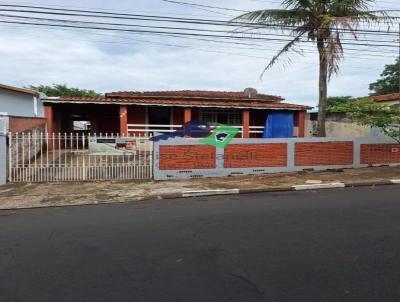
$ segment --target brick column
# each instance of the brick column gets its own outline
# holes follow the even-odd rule
[[[184,123],[190,122],[191,120],[192,112],[191,108],[184,108]]]
[[[298,113],[297,111],[298,131],[298,137],[305,137],[305,120],[306,112],[304,111],[299,111]]]
[[[53,133],[53,108],[51,106],[45,105],[44,108],[44,114],[46,121],[46,131],[49,133]]]
[[[242,138],[249,138],[250,136],[250,130],[249,126],[250,122],[250,114],[249,110],[242,110],[242,128],[243,126],[242,133]]]
[[[125,136],[128,134],[127,119],[128,118],[127,111],[127,106],[120,106],[119,114],[120,120],[120,134],[121,136]]]

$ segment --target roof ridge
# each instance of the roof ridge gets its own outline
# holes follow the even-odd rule
[[[273,100],[284,100],[284,98],[280,96],[266,94],[262,93],[258,93],[251,96],[247,95],[244,91],[227,91],[205,90],[171,90],[167,91],[122,91],[105,93],[106,97],[145,97],[176,97],[199,98],[222,98],[229,99],[227,98],[254,99],[260,99],[269,98]]]
[[[178,99],[170,99],[166,100],[145,98],[112,98],[102,97],[98,98],[82,97],[61,97],[57,99],[44,99],[44,103],[77,103],[112,104],[119,105],[123,104],[130,105],[164,106],[203,107],[214,107],[238,109],[240,108],[279,109],[283,109],[306,110],[312,108],[308,106],[297,104],[274,102],[267,102],[260,100],[252,99],[254,100],[245,100],[243,99],[230,102],[222,100],[208,100],[210,101],[193,100],[190,102],[177,98]]]
[[[39,96],[39,93],[37,91],[30,89],[26,88],[22,88],[8,85],[4,84],[0,84],[0,88],[16,92],[32,95],[37,96]]]

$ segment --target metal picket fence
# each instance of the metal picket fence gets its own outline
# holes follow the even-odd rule
[[[34,133],[9,133],[9,182],[43,182],[76,181],[117,180],[142,179],[152,179],[152,172],[153,144],[149,136],[132,136],[122,137],[118,135],[89,135],[73,133]]]

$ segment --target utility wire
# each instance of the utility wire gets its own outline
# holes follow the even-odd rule
[[[143,33],[166,34],[171,34],[185,36],[207,37],[222,38],[226,38],[238,40],[248,40],[271,41],[280,41],[289,42],[292,40],[277,38],[251,37],[244,37],[225,35],[204,34],[194,33],[181,32],[161,31],[143,30],[127,29],[110,27],[90,26],[69,25],[63,24],[48,24],[33,22],[11,21],[6,21],[2,20],[0,23],[13,24],[40,26],[66,28],[72,28],[91,29],[107,31],[128,32]],[[384,47],[397,48],[397,45],[376,44],[360,43],[343,42],[342,45],[352,45],[363,46],[380,47]],[[300,42],[306,42],[313,43],[313,41],[303,40]]]
[[[193,6],[210,8],[222,10],[232,11],[239,12],[243,12],[245,13],[250,11],[245,10],[229,8],[216,6],[205,5],[193,3],[179,1],[167,0],[162,0],[160,1],[171,3],[182,5],[186,5]]]
[[[188,18],[172,17],[152,15],[135,14],[117,13],[113,13],[105,11],[81,10],[71,9],[64,9],[39,6],[15,5],[8,5],[0,4],[0,7],[12,7],[36,9],[40,9],[43,11],[32,10],[10,9],[0,9],[1,11],[30,13],[47,14],[70,16],[97,17],[106,18],[126,19],[128,20],[132,19],[136,20],[143,18],[142,20],[163,21],[170,22],[197,24],[216,25],[231,26],[238,27],[242,26],[259,28],[261,26],[266,28],[291,29],[297,28],[297,26],[267,23],[265,24],[257,24],[245,22],[233,21],[225,21],[209,19]],[[358,29],[352,30],[340,29],[341,32],[345,32],[352,33],[354,32],[363,33],[399,34],[398,32],[377,30]]]
[[[188,6],[197,7],[211,8],[216,9],[228,11],[232,11],[246,13],[251,12],[251,11],[239,9],[236,9],[225,7],[216,6],[204,5],[191,2],[192,3],[180,1],[166,0],[160,0],[162,1],[180,5],[184,5]],[[390,11],[388,10],[372,10],[368,12],[377,12]],[[396,19],[394,18],[400,18],[400,17],[394,16],[387,16],[390,18]],[[391,11],[399,11],[397,10],[390,10]]]
[[[229,50],[233,47],[242,50],[253,50],[270,51],[274,51],[274,54],[280,50],[279,48],[275,48],[255,47],[260,45],[256,43],[250,43],[234,41],[216,40],[209,38],[185,37],[174,35],[162,35],[164,36],[168,36],[176,38],[181,38],[186,40],[203,41],[210,43],[230,45]],[[361,54],[365,56],[384,57],[392,57],[390,56],[384,56],[384,54],[393,54],[393,51],[386,51],[382,49],[378,50],[373,50],[365,48],[354,48],[344,47],[344,50],[350,54],[354,54],[357,53],[357,57],[353,58],[360,58],[359,52],[369,52]],[[74,31],[83,31],[90,34],[106,36],[111,37],[126,38],[120,36],[110,35],[103,33],[94,32],[93,30],[63,28],[63,30]],[[303,45],[301,52],[316,53],[316,49],[311,45]],[[4,25],[10,27],[18,27],[21,25]],[[252,46],[250,47],[243,47],[239,48],[238,46]],[[58,28],[48,28],[49,30]],[[352,56],[346,55],[347,58]],[[374,52],[378,55],[373,55]],[[137,35],[141,35],[139,32]],[[129,38],[128,40],[133,40]],[[281,47],[277,45],[275,46]]]
[[[223,30],[208,29],[190,28],[175,27],[161,26],[154,26],[134,24],[116,23],[86,21],[76,20],[71,20],[48,18],[42,18],[25,16],[17,15],[4,14],[0,14],[0,16],[10,18],[45,21],[66,23],[79,24],[99,25],[116,26],[136,27],[141,28],[163,29],[170,30],[182,30],[186,31],[207,32],[231,34],[237,34],[257,36],[264,36],[271,37],[269,36],[291,37],[288,34],[264,33],[234,32]],[[372,39],[363,39],[341,38],[341,40],[346,41],[369,42],[390,43],[396,41],[387,41]]]

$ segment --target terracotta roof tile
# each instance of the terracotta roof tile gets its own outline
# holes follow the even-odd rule
[[[378,102],[392,101],[396,100],[400,100],[400,93],[390,93],[392,94],[388,94],[376,96],[371,96],[370,98]]]
[[[68,97],[61,97],[59,98],[44,99],[44,103],[85,103],[112,104],[149,105],[160,106],[165,105],[174,106],[197,107],[209,107],[232,108],[249,108],[272,109],[281,109],[304,110],[310,109],[310,107],[301,105],[273,102],[269,102],[254,100],[253,101],[245,100],[228,101],[222,100],[200,100],[192,99],[188,100],[182,99],[175,99],[171,98],[169,99],[127,98],[112,98],[108,97],[104,98],[90,98]]]
[[[247,99],[251,100],[254,99],[266,101],[281,101],[285,99],[281,98],[283,97],[256,93],[258,94],[249,96],[244,92],[237,92],[215,91],[186,90],[180,91],[154,91],[142,92],[134,91],[116,92],[106,93],[106,97],[134,98],[151,98],[155,97],[160,98],[177,98],[216,99]]]
[[[24,88],[15,87],[3,84],[0,84],[0,88],[3,89],[7,90],[21,93],[26,94],[27,94],[35,96],[39,96],[39,93],[33,90]]]

